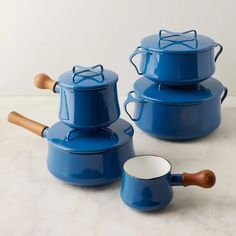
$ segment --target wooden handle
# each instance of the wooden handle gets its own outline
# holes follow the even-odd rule
[[[43,132],[45,128],[47,128],[49,127],[42,124],[27,118],[18,113],[14,111],[13,111],[9,114],[8,119],[9,122],[22,127],[42,137],[43,137]]]
[[[183,187],[184,186],[195,185],[205,188],[210,188],[215,185],[216,179],[215,175],[212,171],[208,170],[204,170],[197,173],[192,174],[188,173],[183,173],[182,178]]]
[[[36,87],[42,89],[47,89],[51,90],[55,93],[56,93],[55,88],[58,82],[51,79],[48,75],[42,73],[35,76],[34,82]]]

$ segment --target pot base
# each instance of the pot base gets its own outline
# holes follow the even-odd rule
[[[132,140],[122,146],[116,148],[109,151],[100,153],[82,154],[72,153],[66,152],[60,149],[49,143],[48,162],[48,168],[52,175],[61,180],[65,182],[73,185],[86,186],[96,186],[108,184],[113,182],[117,180],[121,177],[123,169],[123,165],[125,161],[135,156],[135,154]]]
[[[209,135],[217,129],[220,125],[220,123],[215,127],[211,128],[210,130],[204,131],[204,132],[193,135],[186,136],[182,136],[177,134],[173,135],[167,135],[146,130],[141,127],[136,123],[137,127],[144,132],[151,136],[155,138],[164,139],[162,140],[177,141],[185,141],[199,139],[205,137]]]

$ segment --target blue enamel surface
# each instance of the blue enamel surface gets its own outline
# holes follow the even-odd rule
[[[118,119],[118,120],[108,127],[99,129],[95,131],[91,132],[85,132],[78,129],[74,129],[71,127],[66,125],[62,122],[58,122],[49,129],[44,132],[44,135],[51,144],[55,146],[68,152],[79,153],[81,154],[86,153],[98,153],[114,149],[127,143],[131,140],[134,133],[133,127],[126,121],[122,119]]]
[[[172,91],[170,88],[166,94],[166,99],[162,96],[162,102],[159,100],[155,100],[155,97],[147,99],[147,97],[143,97],[142,91],[135,90],[136,94],[136,98],[134,116],[132,116],[128,113],[131,119],[133,119],[138,127],[149,134],[156,137],[173,140],[186,140],[198,138],[208,135],[220,125],[221,119],[221,102],[223,101],[222,97],[227,95],[227,91],[223,86],[221,94],[212,92],[210,96],[206,99],[204,98],[201,102],[197,102],[194,100],[188,100],[188,103],[183,103],[183,100],[179,100],[179,104],[172,102],[167,103],[168,99],[172,99]],[[130,101],[128,97],[124,104],[127,113],[127,106]],[[211,83],[218,83],[214,79]],[[157,88],[156,93],[160,92]],[[177,97],[173,96],[176,100]],[[209,88],[211,92],[210,86]]]
[[[93,71],[82,70],[82,73],[77,75],[72,71],[64,74],[59,78],[59,83],[56,87],[56,91],[60,93],[60,108],[59,117],[61,121],[68,125],[82,129],[91,130],[96,129],[102,127],[107,127],[118,119],[120,115],[120,111],[117,92],[117,76],[114,72],[103,70],[99,75],[99,71],[94,76],[94,69],[90,69]],[[93,77],[89,76],[91,73]]]
[[[123,201],[129,206],[138,210],[145,211],[154,211],[159,210],[163,208],[169,204],[173,197],[173,193],[172,186],[182,185],[182,175],[171,175],[170,172],[163,176],[158,178],[148,179],[141,179],[134,177],[130,175],[124,171],[122,177],[122,183],[121,190],[120,194]]]
[[[49,143],[48,158],[48,168],[51,173],[57,178],[70,184],[84,186],[94,186],[107,184],[112,182],[116,180],[121,176],[124,162],[131,158],[135,155],[133,145],[132,138],[127,143],[122,146],[116,148],[111,150],[100,153],[88,154],[81,154],[71,153],[63,150]]]
[[[223,49],[221,45],[216,43],[211,39],[202,35],[197,35],[196,38],[187,37],[180,34],[180,36],[174,36],[166,38],[159,38],[161,37],[157,34],[146,37],[142,40],[141,45],[130,55],[130,60],[139,74],[144,76],[154,81],[169,85],[180,85],[195,84],[204,80],[212,76],[215,71],[215,62]],[[140,65],[137,67],[133,60],[136,55],[140,55],[141,57]],[[214,48],[219,46],[218,52],[214,56]]]
[[[49,141],[48,158],[48,169],[54,176],[68,183],[83,186],[93,186],[107,184],[116,180],[121,176],[124,162],[135,155],[132,138],[134,133],[133,128],[127,121],[120,119],[107,128],[102,129],[92,133],[85,133],[72,128],[60,122],[57,123],[53,126],[44,130],[43,135]]]
[[[223,90],[223,86],[220,81],[213,78],[209,78],[209,79],[201,83],[196,85],[176,87],[177,86],[167,86],[155,83],[145,78],[141,78],[134,83],[134,89],[139,96],[143,98],[157,102],[163,103],[180,105],[185,104],[192,104],[202,102],[212,98],[221,96]]]

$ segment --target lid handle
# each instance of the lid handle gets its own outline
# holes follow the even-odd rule
[[[83,132],[77,132],[81,129],[76,128],[72,130],[67,133],[66,137],[66,141],[71,141],[77,138],[78,138],[78,133],[79,135],[83,133]],[[106,134],[105,135],[110,137],[112,139],[117,139],[117,135],[110,129],[106,127],[101,128],[99,131],[102,132],[104,131],[106,133],[103,133],[103,135]],[[85,134],[86,132],[86,131],[84,132]]]
[[[103,73],[104,69],[102,65],[100,64],[97,65],[89,67],[84,67],[77,65],[73,66],[72,70],[73,74],[72,79],[73,79],[73,83],[78,83],[84,80],[75,81],[77,80],[75,80],[77,76],[83,76],[84,78],[86,77],[90,79],[95,80],[97,82],[103,82],[104,78],[103,77]],[[91,75],[82,74],[86,72],[92,72],[93,74],[93,76],[97,76],[102,75],[102,81],[100,80],[95,79],[91,77]]]
[[[159,40],[165,39],[178,36],[178,37],[182,37],[187,38],[191,40],[193,40],[197,38],[197,31],[195,30],[190,30],[182,32],[173,32],[168,30],[162,29],[159,32]],[[163,36],[163,33],[167,33],[165,34]]]

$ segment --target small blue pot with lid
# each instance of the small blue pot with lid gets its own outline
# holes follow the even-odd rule
[[[71,71],[63,73],[59,78],[58,82],[51,79],[46,74],[38,74],[35,79],[35,84],[38,88],[45,89],[50,89],[56,93],[60,93],[60,108],[59,117],[62,122],[73,127],[88,130],[92,130],[103,127],[107,127],[118,119],[120,115],[120,111],[117,93],[117,84],[118,78],[117,74],[109,70],[105,70],[102,65],[95,65],[97,66],[88,67],[74,66]]]
[[[124,108],[126,112],[139,128],[153,136],[165,139],[176,140],[186,140],[198,138],[208,135],[220,125],[221,119],[221,104],[227,95],[227,88],[222,85],[218,80],[211,78],[196,85],[181,86],[181,87],[162,85],[147,79],[143,77],[136,81],[134,85],[134,90],[130,92],[124,104]],[[134,115],[131,115],[128,110],[128,103],[135,103]]]
[[[218,57],[223,50],[223,47],[212,39],[208,37],[198,34],[196,30],[191,30],[179,33],[180,32],[173,32],[166,30],[160,30],[158,34],[153,35],[146,37],[141,41],[141,45],[130,55],[130,61],[134,66],[138,74],[146,77],[156,82],[168,85],[186,85],[198,83],[212,76],[215,71],[215,63]],[[136,64],[133,59],[136,55],[141,55],[141,60],[139,68]],[[217,53],[215,55],[214,50],[217,46],[219,48]]]
[[[126,121],[122,119],[119,119],[108,127],[98,129],[94,132],[84,132],[79,129],[75,129],[67,125],[62,122],[58,122],[51,127],[50,128],[44,125],[29,119],[15,112],[11,112],[7,120],[12,123],[25,128],[38,135],[47,139],[49,144],[48,153],[48,169],[57,178],[70,184],[84,186],[94,186],[108,184],[118,179],[122,175],[123,165],[126,161],[134,156],[133,137],[134,131],[132,126]]]

